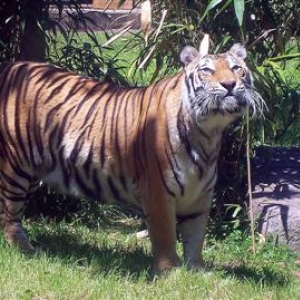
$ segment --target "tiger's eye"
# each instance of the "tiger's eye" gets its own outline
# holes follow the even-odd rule
[[[214,70],[210,68],[206,67],[204,67],[200,69],[200,72],[204,73],[206,75],[212,75],[214,72]]]
[[[235,65],[232,67],[233,72],[237,72],[241,70],[242,69],[241,66]]]

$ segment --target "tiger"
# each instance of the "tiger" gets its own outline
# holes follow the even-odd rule
[[[203,40],[199,49],[186,45],[178,55],[183,67],[177,74],[159,80],[147,86],[125,87],[109,81],[98,81],[46,63],[30,62],[9,62],[1,64],[0,71],[0,222],[3,234],[8,243],[17,247],[21,252],[32,253],[36,251],[22,225],[24,210],[41,182],[67,193],[105,203],[139,206],[143,212],[149,233],[154,270],[160,272],[181,266],[182,262],[176,250],[178,233],[183,247],[183,260],[188,269],[204,268],[203,245],[217,177],[217,164],[223,132],[233,122],[247,113],[252,117],[263,114],[263,99],[253,86],[253,77],[245,61],[247,54],[245,47],[237,43],[224,53],[210,54]]]

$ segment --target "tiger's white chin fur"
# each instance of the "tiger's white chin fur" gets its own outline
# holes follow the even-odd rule
[[[244,93],[246,94],[241,96],[242,97],[237,97],[230,95],[223,98],[212,97],[212,98],[207,106],[204,106],[205,101],[200,100],[201,105],[196,109],[195,116],[196,122],[200,127],[200,123],[215,116],[217,116],[224,121],[224,126],[226,126],[230,123],[244,115],[248,114],[252,117],[259,117],[263,115],[264,102],[261,98],[259,94],[254,91]]]

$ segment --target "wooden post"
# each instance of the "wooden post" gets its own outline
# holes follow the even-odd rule
[[[121,7],[118,7],[119,1],[120,0],[92,0],[92,2],[91,6],[95,9],[108,9],[113,10],[117,9],[130,10],[134,8],[134,1],[132,0],[127,0],[123,3]]]

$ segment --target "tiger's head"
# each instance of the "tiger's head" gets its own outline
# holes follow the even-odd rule
[[[256,92],[253,86],[253,77],[246,65],[245,60],[247,54],[245,48],[240,44],[234,44],[229,51],[221,54],[208,54],[208,39],[202,41],[199,52],[193,47],[187,46],[183,49],[180,55],[180,59],[184,66],[186,78],[185,79],[185,102],[188,110],[196,117],[197,121],[205,119],[212,115],[218,115],[225,116],[233,120],[243,114],[248,109],[251,116],[262,114],[264,102],[260,95]]]

